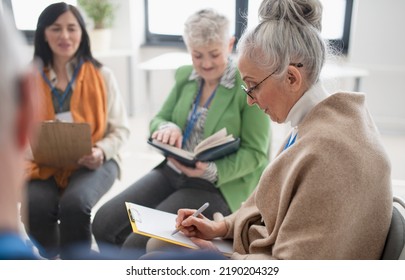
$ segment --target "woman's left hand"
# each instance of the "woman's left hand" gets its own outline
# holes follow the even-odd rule
[[[209,164],[210,163],[202,162],[198,161],[195,167],[189,167],[182,164],[178,161],[172,158],[168,158],[168,162],[169,161],[175,165],[182,173],[189,177],[201,177],[205,172]]]
[[[82,165],[90,169],[94,170],[101,166],[103,164],[104,160],[104,153],[101,149],[97,147],[93,147],[92,149],[92,153],[88,155],[86,155],[79,159],[78,164]]]

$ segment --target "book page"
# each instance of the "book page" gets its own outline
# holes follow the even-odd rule
[[[182,246],[194,249],[198,249],[198,246],[196,245],[187,237],[183,233],[179,232],[174,235],[171,235],[175,228],[175,220],[178,215],[162,211],[127,202],[126,203],[126,207],[130,211],[136,230],[134,232]],[[213,242],[221,252],[230,255],[233,251],[232,242],[229,240],[223,240],[218,238],[213,240]]]
[[[198,154],[201,152],[209,149],[232,141],[235,138],[231,135],[227,135],[227,131],[226,128],[222,128],[222,129],[212,135],[208,137],[202,141],[196,146],[194,150],[194,154]]]
[[[194,160],[194,153],[172,146],[168,144],[163,143],[153,138],[152,143],[155,145],[163,148],[168,151],[178,155],[184,158],[192,160],[193,158]]]

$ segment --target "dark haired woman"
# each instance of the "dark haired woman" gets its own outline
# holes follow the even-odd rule
[[[64,249],[80,243],[81,249],[91,247],[91,209],[111,187],[119,173],[119,151],[129,136],[128,122],[124,105],[115,78],[110,70],[103,66],[91,55],[89,39],[82,16],[74,6],[62,2],[48,6],[39,17],[35,36],[34,57],[41,60],[43,64],[41,81],[43,105],[40,119],[44,121],[57,119],[70,122],[88,122],[91,128],[92,153],[84,156],[78,161],[78,168],[68,169],[41,166],[34,161],[28,163],[27,173],[30,179],[27,188],[27,201],[23,206],[23,218],[27,232],[39,249],[40,254],[47,258],[54,258],[59,254],[61,258],[65,258]]]

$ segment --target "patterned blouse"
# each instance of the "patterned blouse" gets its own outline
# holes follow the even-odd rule
[[[193,151],[196,146],[204,139],[204,131],[206,119],[209,109],[202,106],[198,106],[196,112],[199,116],[191,131],[189,136],[185,143],[183,149],[189,151]],[[236,75],[236,68],[232,60],[229,57],[227,66],[221,79],[219,84],[226,88],[230,89],[234,87],[235,83]],[[202,177],[202,178],[214,183],[217,181],[217,168],[214,162],[209,162],[209,165]],[[189,81],[196,80],[201,87],[203,81],[201,76],[199,76],[197,72],[193,70],[189,77]],[[161,128],[169,126],[175,126],[182,130],[175,124],[170,122],[162,124]],[[188,120],[189,122],[193,112],[193,105],[188,116]],[[173,168],[175,166],[169,165]]]

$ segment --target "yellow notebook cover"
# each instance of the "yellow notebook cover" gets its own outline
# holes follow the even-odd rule
[[[177,215],[170,213],[146,207],[129,202],[125,202],[129,219],[133,232],[139,234],[150,237],[193,249],[198,249],[198,246],[193,243],[190,239],[180,232],[174,235],[171,235],[175,228],[175,220]],[[233,249],[231,240],[217,239],[211,240],[224,255],[229,255],[233,253]]]

